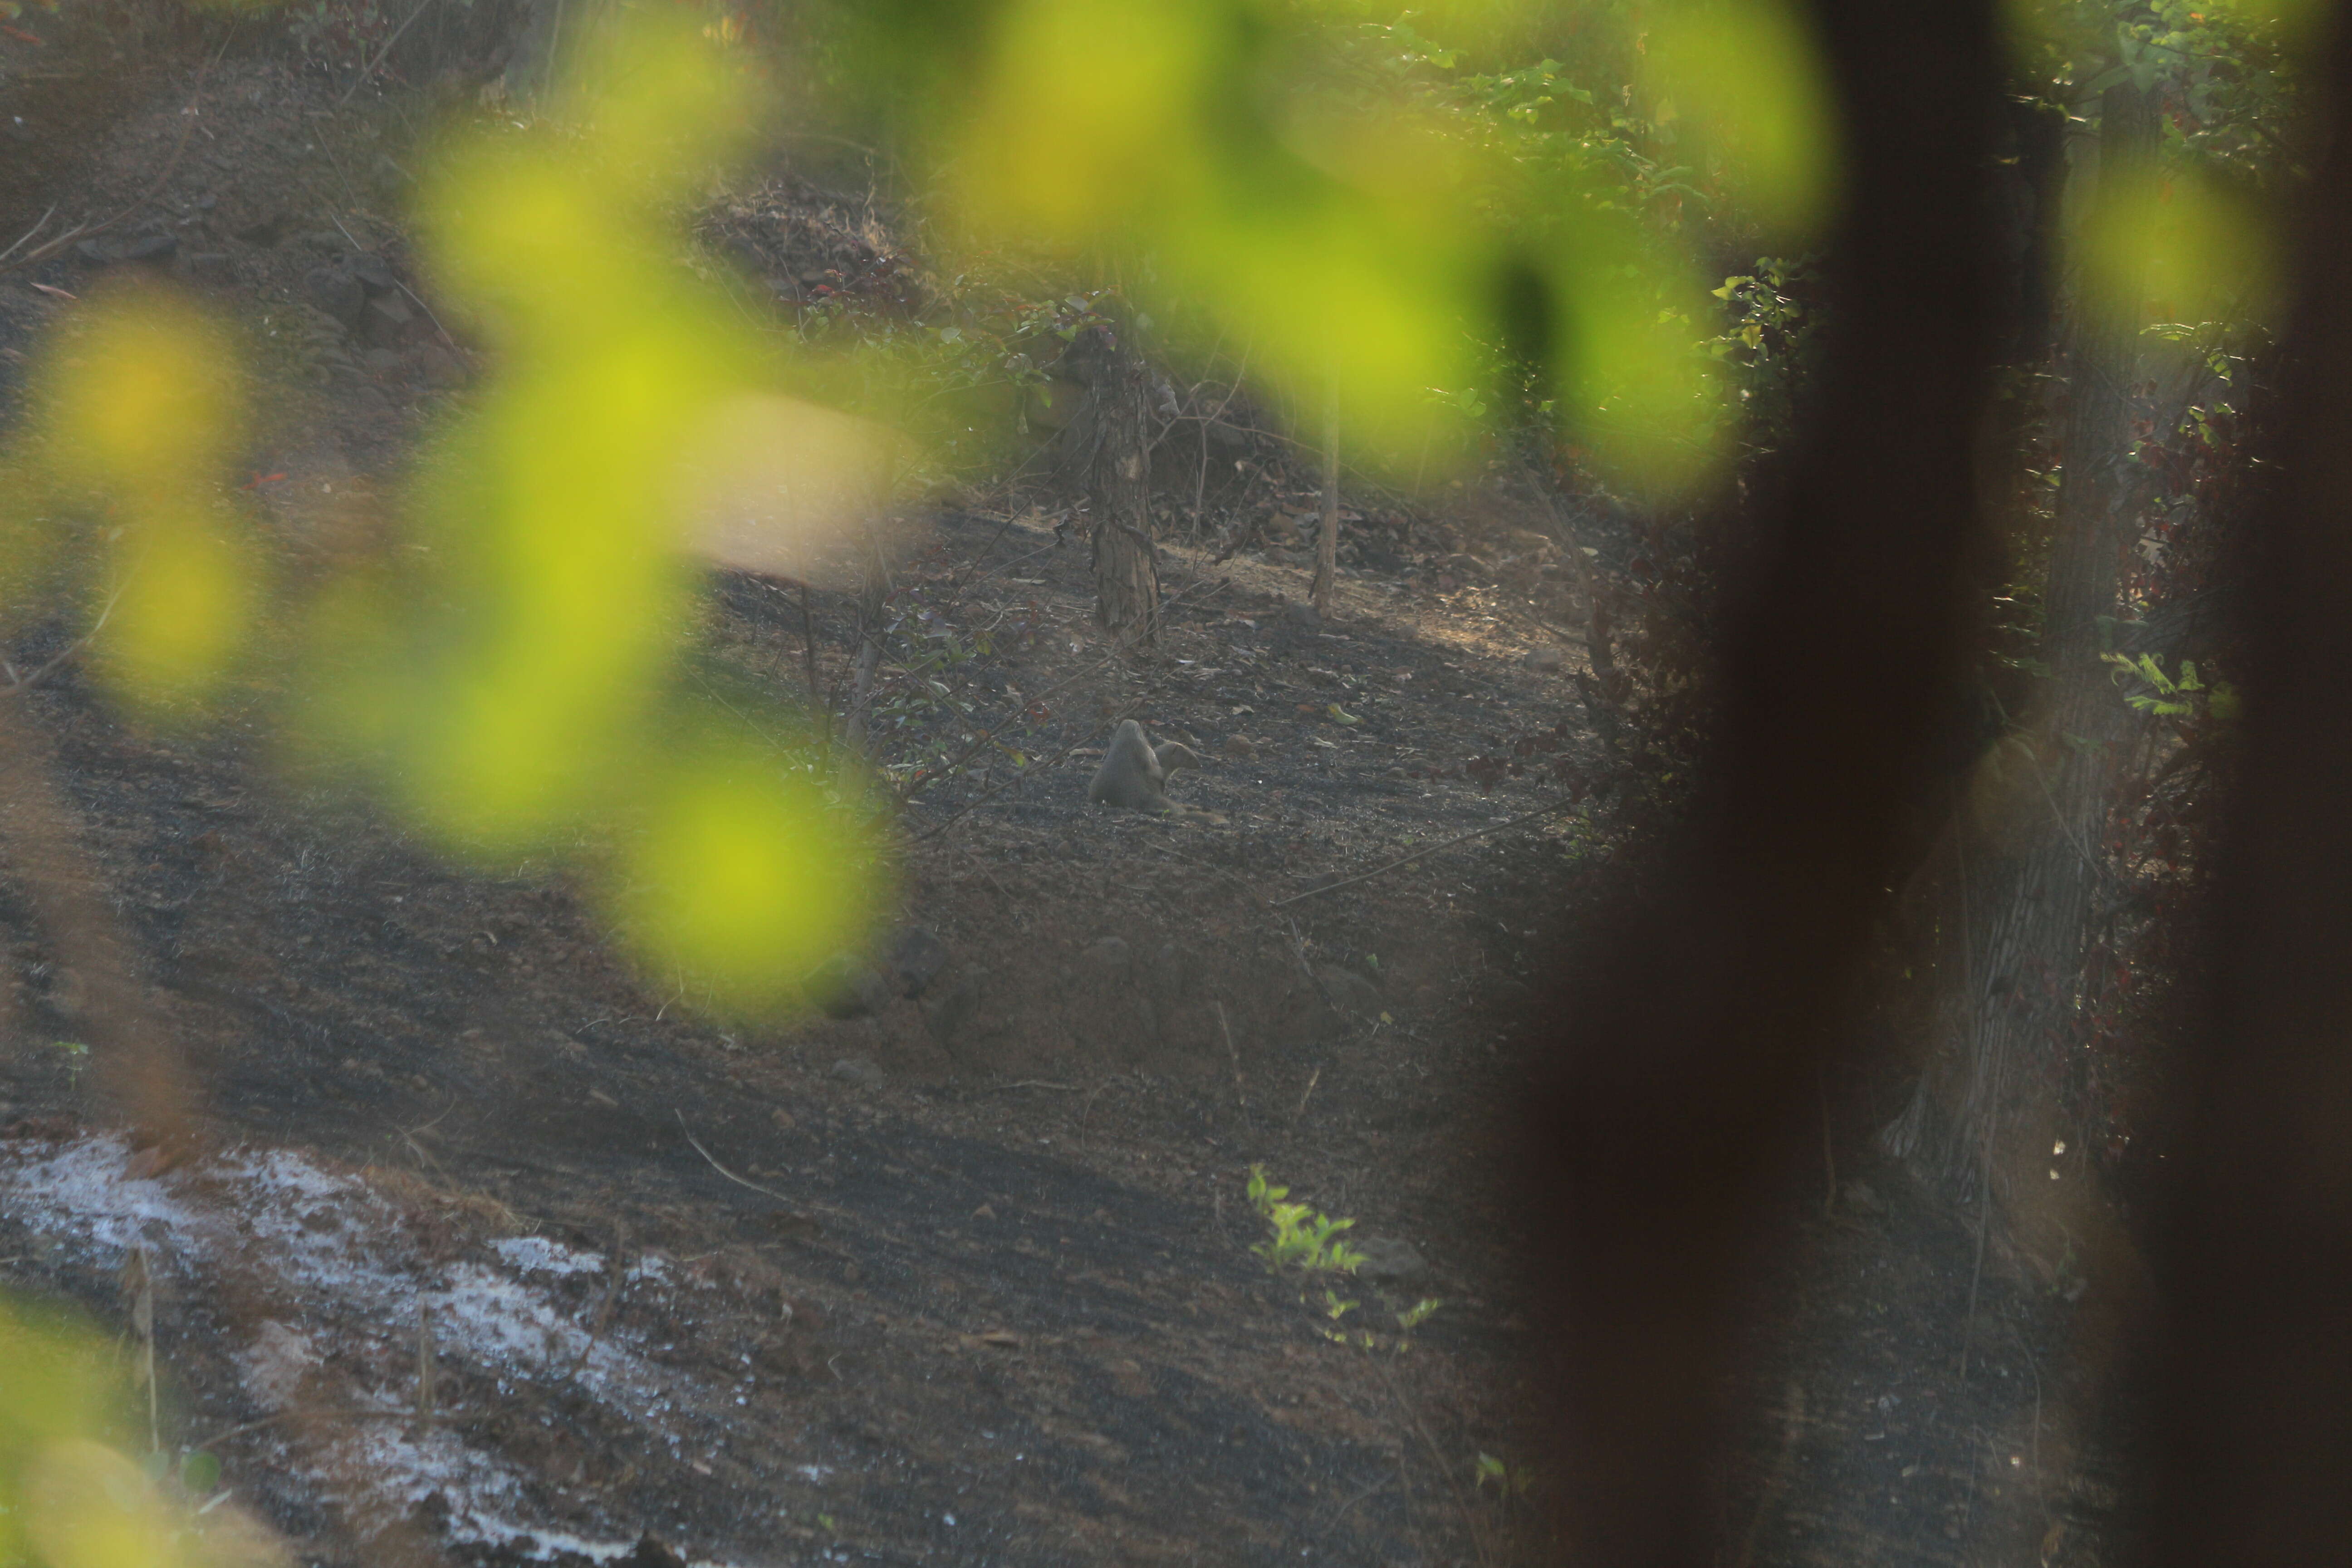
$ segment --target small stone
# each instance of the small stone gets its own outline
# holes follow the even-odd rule
[[[869,1058],[860,1056],[841,1058],[832,1066],[831,1074],[832,1078],[871,1089],[879,1089],[887,1086],[887,1077],[881,1068]]]
[[[168,261],[178,250],[179,243],[176,237],[167,232],[157,232],[135,237],[124,242],[115,254],[115,259],[126,263],[161,264]]]
[[[397,282],[389,266],[379,256],[362,252],[351,256],[345,263],[346,268],[372,293],[389,294],[397,290]]]
[[[361,314],[361,327],[368,341],[380,346],[394,346],[403,343],[416,335],[420,319],[404,298],[397,294],[369,297]]]
[[[1253,760],[1257,756],[1259,748],[1256,743],[1245,735],[1236,733],[1226,736],[1223,743],[1223,750],[1225,755],[1240,760]]]
[[[919,997],[949,963],[950,953],[946,943],[929,931],[909,925],[899,930],[893,938],[884,963],[898,994],[910,997]]]
[[[1555,672],[1564,668],[1565,657],[1562,651],[1557,647],[1544,647],[1530,650],[1522,660],[1528,668],[1541,672]]]
[[[337,268],[316,268],[306,274],[303,282],[304,292],[310,302],[348,329],[357,326],[367,303],[365,290],[354,277]]]
[[[892,999],[892,990],[886,977],[858,954],[845,952],[829,958],[802,983],[805,998],[835,1019],[861,1018],[881,1010]]]
[[[1324,965],[1316,971],[1322,990],[1343,1014],[1369,1019],[1377,1019],[1383,1010],[1383,999],[1380,991],[1370,981],[1352,971],[1338,965]]]
[[[1423,1278],[1428,1273],[1428,1263],[1410,1243],[1397,1238],[1370,1237],[1355,1245],[1363,1257],[1355,1272],[1358,1279],[1375,1284],[1405,1284]]]
[[[192,280],[216,284],[229,281],[232,275],[230,256],[225,252],[209,251],[191,253],[186,261],[187,275]]]
[[[380,327],[404,328],[415,320],[415,313],[404,296],[394,293],[371,299],[367,306],[367,312],[373,323]]]

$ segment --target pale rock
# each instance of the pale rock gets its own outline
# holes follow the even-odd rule
[[[837,1059],[831,1068],[831,1077],[866,1089],[878,1090],[887,1086],[887,1075],[871,1058],[861,1056],[854,1056]]]
[[[1376,1285],[1408,1284],[1427,1276],[1429,1264],[1410,1243],[1392,1237],[1369,1237],[1354,1246],[1363,1258],[1355,1271],[1357,1278]]]

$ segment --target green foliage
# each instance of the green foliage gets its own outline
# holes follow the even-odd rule
[[[2111,668],[2126,701],[2135,711],[2155,717],[2186,719],[2207,716],[2226,723],[2238,712],[2240,699],[2234,688],[2225,681],[2207,688],[2194,661],[2181,660],[2178,675],[2168,675],[2155,656],[2144,653],[2137,657],[2105,652],[2100,658]]]
[[[1340,1238],[1340,1234],[1355,1226],[1352,1218],[1331,1218],[1306,1204],[1287,1202],[1289,1188],[1270,1184],[1262,1164],[1252,1165],[1246,1192],[1253,1206],[1268,1226],[1268,1238],[1252,1247],[1274,1269],[1296,1268],[1310,1274],[1351,1272],[1362,1262],[1362,1256]]]
[[[1817,258],[1810,257],[1792,261],[1769,257],[1758,259],[1753,274],[1729,277],[1712,294],[1727,305],[1724,331],[1706,343],[1706,352],[1735,369],[1750,441],[1774,447],[1784,446],[1794,435],[1801,391],[1818,369],[1823,344],[1822,311],[1805,299],[1816,283]]]
[[[1475,409],[1490,386],[1509,391],[1508,417],[1558,422],[1612,479],[1668,493],[1705,484],[1716,470],[1725,410],[1713,362],[1696,347],[1712,324],[1692,266],[1695,240],[1737,208],[1738,170],[1769,163],[1783,195],[1818,174],[1819,137],[1786,134],[1811,79],[1802,34],[1773,21],[1744,72],[1726,71],[1721,49],[1686,49],[1682,72],[1637,88],[1648,24],[1629,5],[1591,6],[1571,19],[1448,12],[1439,23],[1276,0],[1002,0],[947,17],[936,6],[897,5],[862,25],[902,83],[967,79],[968,90],[902,103],[894,118],[922,129],[908,163],[935,170],[938,251],[959,271],[988,257],[1019,255],[1069,277],[1119,282],[1138,316],[1161,319],[1171,350],[1206,356],[1211,342],[1245,345],[1255,381],[1296,406],[1318,406],[1335,386],[1352,461],[1402,471],[1475,458]],[[1696,168],[1677,139],[1703,124],[1727,132]],[[1648,101],[1668,95],[1679,105],[1670,124]]]
[[[1410,1334],[1444,1305],[1441,1300],[1434,1298],[1423,1298],[1411,1306],[1394,1314],[1401,1331]]]
[[[1363,1255],[1342,1240],[1341,1234],[1355,1225],[1353,1218],[1333,1218],[1304,1204],[1288,1202],[1289,1188],[1271,1184],[1262,1164],[1252,1164],[1247,1188],[1250,1203],[1267,1226],[1268,1238],[1251,1248],[1275,1271],[1295,1270],[1310,1279],[1355,1271],[1363,1261]],[[1329,1284],[1321,1288],[1319,1334],[1329,1342],[1371,1352],[1385,1348],[1401,1354],[1411,1347],[1412,1333],[1444,1305],[1439,1299],[1424,1298],[1392,1314],[1397,1332],[1387,1338],[1370,1329],[1348,1327],[1344,1321],[1362,1305],[1359,1299],[1344,1298]]]
[[[2071,112],[2110,85],[2125,81],[2162,95],[2168,111],[2162,125],[2168,160],[2222,176],[2231,184],[2272,187],[2289,175],[2293,153],[2279,132],[2294,124],[2304,87],[2302,63],[2312,39],[2312,24],[2320,8],[2305,0],[2013,0],[2007,9],[2014,59],[2022,87],[2053,106]]]
[[[32,373],[32,412],[0,470],[13,579],[77,542],[93,659],[116,699],[149,721],[197,721],[265,650],[299,659],[293,731],[302,759],[364,776],[443,847],[472,856],[577,854],[638,956],[723,1014],[794,1005],[793,978],[861,935],[879,904],[880,862],[858,807],[861,778],[815,767],[813,747],[776,755],[789,719],[673,700],[693,627],[698,554],[749,551],[771,573],[822,558],[881,510],[904,444],[882,427],[783,394],[792,378],[774,345],[748,342],[723,295],[677,264],[676,209],[742,145],[761,104],[696,18],[646,9],[586,30],[541,124],[473,124],[447,138],[422,198],[420,246],[447,314],[482,343],[488,374],[422,454],[394,507],[402,536],[382,561],[275,593],[259,530],[226,472],[250,426],[237,338],[196,302],[152,286],[96,293],[68,316]]]

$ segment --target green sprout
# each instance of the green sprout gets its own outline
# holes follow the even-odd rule
[[[1253,1165],[1247,1190],[1251,1203],[1269,1227],[1270,1237],[1252,1248],[1276,1270],[1293,1267],[1310,1273],[1351,1272],[1363,1261],[1363,1254],[1338,1237],[1339,1233],[1353,1226],[1353,1218],[1332,1218],[1304,1204],[1286,1202],[1289,1189],[1270,1184],[1262,1165]]]

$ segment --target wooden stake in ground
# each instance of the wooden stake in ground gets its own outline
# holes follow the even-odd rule
[[[1238,1054],[1221,1003],[1212,1003],[1220,1026],[1230,1058],[1235,1088],[1237,1107],[1242,1117],[1247,1119],[1246,1101]]]
[[[887,631],[887,614],[892,582],[890,563],[884,548],[878,521],[867,519],[861,548],[861,580],[857,608],[858,646],[844,734],[848,763],[853,766],[866,760],[869,745],[868,720]]]
[[[1336,552],[1339,531],[1339,478],[1338,389],[1336,376],[1328,388],[1325,413],[1324,469],[1319,537],[1312,594],[1314,605],[1319,618],[1329,618],[1336,568]]]

